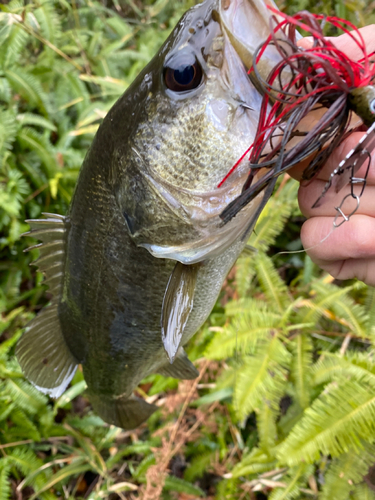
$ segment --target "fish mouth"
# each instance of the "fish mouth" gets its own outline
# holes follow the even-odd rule
[[[272,1],[254,0],[221,0],[220,11],[220,16],[224,30],[225,30],[233,46],[240,57],[246,68],[248,70],[252,67],[254,54],[260,45],[266,40],[270,33],[270,12],[265,5],[269,4],[276,8]]]
[[[253,66],[255,56],[270,34],[276,19],[277,23],[283,19],[269,10],[267,6],[277,9],[277,7],[273,0],[220,0],[220,17],[223,30],[226,34],[230,42],[245,66],[246,71],[250,71]],[[269,45],[262,55],[262,60],[256,64],[260,75],[265,80],[274,66],[280,61],[280,55],[276,47]],[[263,92],[251,74],[250,77],[256,87]]]

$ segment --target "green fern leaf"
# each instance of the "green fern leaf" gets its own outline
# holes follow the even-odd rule
[[[312,356],[313,346],[311,338],[307,334],[300,333],[290,344],[293,355],[293,360],[291,366],[291,374],[295,388],[295,397],[301,408],[304,409],[309,406],[311,395],[311,381],[312,375],[311,371],[312,363]]]
[[[13,91],[14,92],[20,94],[27,102],[31,106],[36,106],[43,115],[48,116],[49,103],[49,99],[47,95],[44,91],[39,80],[34,76],[18,67],[6,70],[5,75]]]
[[[204,491],[200,488],[186,481],[181,479],[174,476],[168,476],[165,481],[164,490],[185,493],[189,495],[193,495],[195,498],[202,497],[206,496]]]
[[[313,383],[316,385],[339,379],[350,378],[360,383],[363,382],[375,389],[375,361],[373,352],[362,353],[358,352],[347,352],[344,357],[337,354],[326,352],[320,359],[313,368]]]
[[[249,256],[244,252],[239,258],[236,263],[236,289],[240,297],[245,297],[250,288],[253,279],[256,274],[256,271],[254,261],[254,256]]]
[[[18,447],[20,448],[15,448],[12,452],[8,454],[8,459],[10,464],[15,467],[25,476],[26,476],[32,472],[34,472],[43,466],[43,461],[39,458],[37,456],[34,451],[29,448],[23,447]]]
[[[16,403],[18,407],[22,409],[31,415],[41,413],[45,410],[48,399],[37,390],[28,383],[22,380],[8,379],[6,386],[7,391],[11,398]]]
[[[267,404],[276,409],[278,408],[278,402],[282,395],[285,388],[287,378],[287,371],[290,361],[290,354],[276,335],[266,340],[262,340],[258,342],[253,356],[248,356],[245,360],[244,366],[238,369],[234,393],[234,404],[239,419],[242,420],[250,413],[255,410],[259,409],[262,404]]]
[[[77,476],[86,472],[90,469],[90,465],[82,462],[85,460],[80,458],[65,466],[57,472],[46,481],[43,481],[44,484],[40,486],[35,493],[35,494],[30,497],[30,500],[35,500],[44,492],[48,490],[57,484],[64,481],[68,478],[72,476]]]
[[[110,27],[113,32],[116,33],[117,37],[121,39],[126,38],[130,35],[133,35],[133,32],[129,24],[119,17],[112,17],[106,20],[106,25]]]
[[[244,456],[240,462],[233,468],[232,473],[232,478],[237,478],[243,476],[253,475],[256,476],[259,474],[270,471],[275,469],[277,465],[277,461],[275,460],[262,450],[258,448],[253,448],[250,452]]]
[[[310,463],[318,459],[321,453],[336,457],[352,449],[356,451],[363,449],[362,440],[371,439],[375,431],[375,398],[373,390],[366,385],[351,381],[339,379],[338,381],[330,384],[305,412],[302,418],[295,426],[283,443],[279,447],[278,456],[281,461],[290,465],[294,465],[303,460]]]
[[[0,498],[3,500],[7,500],[11,498],[11,486],[9,478],[10,473],[10,469],[9,460],[3,458],[0,462]]]
[[[258,301],[254,301],[250,299],[249,300],[232,303],[229,309],[231,314],[235,313],[236,308],[239,312],[235,316],[232,322],[214,337],[207,349],[206,356],[212,359],[224,359],[230,357],[239,352],[253,352],[257,343],[260,339],[270,338],[270,335],[280,329],[280,316],[276,314],[272,311],[268,311],[266,304],[261,304],[259,308],[256,307]]]
[[[287,287],[279,275],[273,264],[271,259],[263,253],[259,252],[254,261],[258,279],[262,289],[270,303],[274,305],[276,310],[281,314],[285,311],[285,308],[289,305],[291,301],[289,296],[289,292]]]
[[[2,49],[0,52],[0,67],[4,70],[19,62],[20,54],[24,51],[29,40],[29,36],[23,29],[19,23],[22,19],[18,14],[10,12],[0,12],[0,45]]]
[[[215,458],[216,451],[209,451],[195,456],[190,462],[187,468],[184,473],[184,478],[186,481],[193,482],[198,478],[202,477],[208,470],[211,464],[214,462]]]
[[[264,252],[275,242],[276,238],[284,228],[286,221],[290,215],[294,207],[297,206],[297,196],[298,184],[293,181],[288,181],[289,185],[287,189],[284,188],[281,192],[279,197],[273,197],[265,207],[262,212],[259,218],[255,229],[248,241],[248,244]]]
[[[350,494],[354,489],[354,485],[362,482],[365,474],[374,461],[375,451],[375,446],[367,444],[359,454],[351,451],[342,455],[333,461],[324,477],[324,484],[320,500],[348,500]]]
[[[33,13],[39,25],[40,33],[43,37],[43,38],[56,45],[59,38],[61,34],[61,28],[60,19],[55,12],[53,2],[48,0],[44,0],[41,6],[33,11]]]
[[[369,287],[371,286],[367,287],[366,300],[365,306],[367,314],[368,314],[368,331],[372,333],[372,338],[375,333],[375,287]]]
[[[259,447],[271,456],[275,445],[277,440],[277,428],[276,421],[280,410],[274,408],[266,401],[261,406],[257,412],[257,428],[259,436]]]
[[[0,163],[2,159],[6,150],[11,150],[16,137],[19,126],[16,120],[14,113],[10,110],[2,110],[0,107]]]
[[[356,486],[355,487],[351,495],[350,500],[375,500],[375,491],[370,489],[368,485],[364,483]]]
[[[32,150],[37,154],[45,168],[46,174],[49,179],[53,179],[55,177],[57,168],[57,162],[56,158],[53,153],[51,145],[45,137],[34,130],[30,128],[26,129],[22,129],[18,134],[17,138],[23,148]]]
[[[285,477],[283,477],[283,482],[285,482],[286,486],[282,488],[278,487],[274,489],[269,497],[269,500],[292,500],[300,498],[300,487],[302,487],[306,481],[306,476],[310,475],[312,471],[310,466],[308,469],[305,464],[300,464],[299,466],[294,468],[290,469]]]
[[[368,318],[364,306],[356,303],[354,301],[348,294],[352,287],[347,287],[342,289],[322,282],[323,281],[317,281],[313,283],[312,287],[316,294],[314,301],[318,308],[321,314],[326,314],[327,309],[334,313],[332,319],[343,320],[347,323],[351,331],[357,336],[364,337],[368,336]],[[305,321],[308,321],[312,311],[305,316]]]
[[[8,104],[9,104],[11,97],[11,88],[7,79],[3,77],[0,77],[0,101],[2,101]]]
[[[51,121],[44,118],[39,115],[32,113],[23,113],[17,115],[17,119],[18,123],[22,126],[30,125],[42,128],[51,131],[56,132],[57,128]]]
[[[36,425],[32,421],[26,413],[19,408],[16,408],[9,414],[11,422],[15,425],[8,429],[7,434],[7,439],[10,441],[17,441],[26,439],[30,439],[34,441],[40,441],[41,437],[40,433]]]

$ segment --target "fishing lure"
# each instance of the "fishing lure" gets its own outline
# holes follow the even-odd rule
[[[258,90],[264,94],[257,132],[253,143],[218,186],[222,186],[244,158],[249,155],[250,171],[241,194],[227,206],[220,216],[224,224],[228,222],[259,193],[267,187],[272,190],[278,176],[306,158],[313,157],[303,173],[303,180],[310,181],[320,170],[333,150],[338,147],[351,131],[350,126],[353,113],[357,114],[365,125],[370,127],[358,145],[333,173],[322,194],[313,206],[318,206],[329,189],[334,186],[336,193],[349,182],[352,186],[350,195],[356,199],[359,207],[359,199],[363,192],[369,167],[371,150],[375,147],[375,129],[372,125],[375,120],[375,89],[372,85],[375,75],[374,53],[368,54],[364,40],[357,28],[350,22],[336,17],[314,14],[304,11],[292,16],[281,13],[269,5],[268,7],[273,13],[270,20],[274,27],[268,39],[257,49],[249,76]],[[358,47],[363,57],[355,62],[323,35],[323,28],[327,23],[347,34]],[[281,56],[281,60],[273,69],[264,81],[258,69],[262,61],[262,56],[269,46],[275,46]],[[302,48],[297,45],[297,28],[307,31],[313,41],[310,48]],[[312,110],[322,114],[311,130],[304,131],[301,122]],[[368,163],[366,177],[359,179],[354,176],[366,159]],[[254,174],[258,168],[267,168],[268,172],[253,185]],[[334,221],[336,226],[349,219],[342,210],[346,197],[337,209],[337,217],[344,216],[343,222]],[[355,188],[358,184],[362,187],[360,193],[356,195]]]

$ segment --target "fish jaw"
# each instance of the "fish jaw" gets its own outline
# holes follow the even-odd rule
[[[227,34],[233,46],[248,70],[253,66],[255,52],[266,40],[270,34],[272,23],[271,14],[267,7],[267,5],[277,8],[272,0],[222,0],[220,8],[220,16],[223,27]],[[281,57],[275,47],[268,47],[262,58],[261,64],[259,68],[262,77],[266,78],[273,67],[280,61]]]

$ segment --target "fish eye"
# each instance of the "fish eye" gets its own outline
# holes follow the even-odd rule
[[[370,103],[370,109],[371,113],[375,114],[375,99],[373,99]]]
[[[202,67],[196,59],[190,63],[188,62],[177,64],[169,65],[164,69],[164,80],[167,88],[174,92],[178,92],[179,93],[189,91],[197,88],[201,84],[203,77]]]

